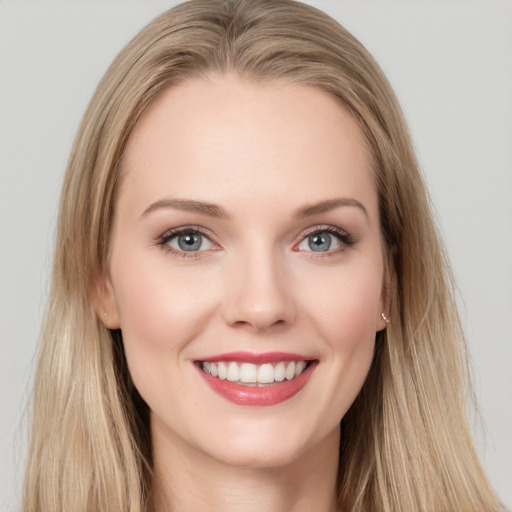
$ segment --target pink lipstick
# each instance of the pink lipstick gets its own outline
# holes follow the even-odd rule
[[[202,360],[196,360],[195,364],[202,377],[212,390],[224,398],[238,405],[256,406],[273,405],[280,403],[296,395],[308,382],[318,362],[310,357],[298,354],[277,352],[272,352],[259,354],[250,352],[234,352],[207,357]]]

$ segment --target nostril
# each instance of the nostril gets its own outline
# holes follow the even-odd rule
[[[260,264],[257,272],[247,272],[232,281],[230,292],[225,294],[223,304],[223,312],[226,322],[233,327],[250,329],[260,331],[292,324],[296,316],[296,306],[293,293],[289,289],[290,283],[281,279],[273,271],[263,272]]]
[[[287,321],[283,319],[279,319],[275,321],[269,320],[268,321],[261,317],[259,318],[254,318],[250,320],[238,320],[230,324],[234,327],[242,328],[258,331],[265,331],[270,328],[281,328],[287,325]]]

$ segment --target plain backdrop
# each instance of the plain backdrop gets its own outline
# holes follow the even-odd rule
[[[508,0],[385,0],[320,0],[310,2],[334,16],[360,39],[378,60],[395,88],[407,116],[459,286],[461,312],[470,347],[474,382],[483,420],[474,421],[479,449],[492,481],[507,506],[512,507],[512,209],[512,1]],[[95,86],[117,52],[145,23],[176,2],[158,1],[0,0],[0,511],[17,511],[26,444],[26,425],[22,422],[29,393],[40,321],[46,295],[60,183],[76,127]]]

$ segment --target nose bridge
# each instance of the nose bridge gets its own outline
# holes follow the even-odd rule
[[[280,255],[271,245],[256,243],[239,252],[234,258],[228,278],[231,282],[231,292],[226,299],[226,307],[227,321],[232,325],[241,325],[250,326],[256,330],[263,330],[275,325],[289,323],[295,319],[295,304],[291,287],[287,277],[286,266],[283,261],[284,255]]]

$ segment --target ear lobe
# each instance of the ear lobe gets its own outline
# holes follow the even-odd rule
[[[383,312],[379,314],[379,315],[376,322],[376,332],[378,332],[384,330],[389,322],[388,315],[384,312]]]
[[[385,261],[385,268],[381,291],[381,310],[377,319],[377,332],[385,329],[390,322],[390,311],[392,287],[395,277],[395,272],[393,262],[393,258],[396,250],[394,247],[389,253]]]
[[[390,297],[390,284],[385,280],[382,285],[381,298],[380,303],[381,309],[378,313],[377,324],[377,331],[380,331],[386,328],[387,324],[390,323],[389,315]]]
[[[91,295],[91,300],[96,314],[102,323],[109,329],[120,329],[120,324],[117,303],[115,296],[114,291],[110,277],[105,275],[104,271],[100,270],[95,277],[93,288]]]

